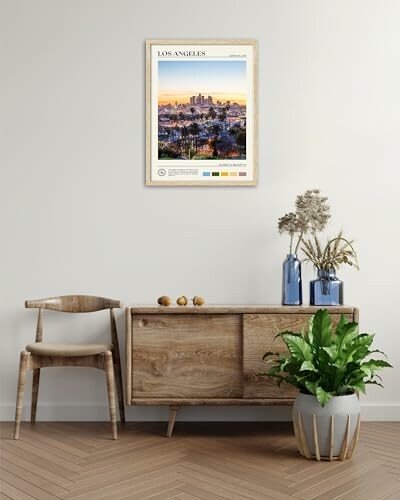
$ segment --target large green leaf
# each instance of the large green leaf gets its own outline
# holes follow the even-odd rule
[[[332,342],[332,324],[330,315],[328,311],[320,309],[314,316],[312,329],[313,341],[313,345],[316,347],[327,347],[331,346]]]
[[[361,345],[351,350],[347,350],[343,351],[341,357],[342,361],[346,363],[355,362],[360,362],[364,359],[370,354],[371,354],[367,346]]]
[[[336,345],[340,345],[342,341],[344,334],[344,327],[349,321],[345,315],[341,313],[340,319],[336,327],[336,331],[335,340]]]
[[[361,334],[349,340],[349,335],[343,345],[339,345],[339,356],[341,360],[345,362],[349,361],[356,360],[364,359],[369,353],[369,348],[373,341],[374,336],[366,334]],[[351,328],[351,332],[348,332],[348,334],[353,335],[353,328]]]
[[[335,363],[336,359],[337,361],[338,353],[338,349],[336,345],[333,345],[329,347],[323,347],[322,349],[328,354],[330,361],[330,362]]]
[[[362,365],[361,364],[360,369],[363,373],[364,371],[365,376],[369,377],[370,378],[373,374],[371,370],[368,366]]]
[[[358,334],[358,324],[354,322],[349,322],[345,324],[344,324],[342,328],[341,338],[341,342],[339,342],[339,348],[342,349],[348,349],[351,344],[355,338]]]
[[[316,396],[318,400],[322,407],[324,407],[329,400],[333,397],[333,394],[330,392],[325,391],[322,387],[317,387],[316,392]]]
[[[311,361],[305,360],[307,361],[303,361],[302,365],[301,363],[300,371],[312,371],[316,372],[317,370],[313,363]]]
[[[312,395],[316,395],[317,386],[318,386],[317,382],[305,381],[305,385],[307,389]]]
[[[331,363],[329,354],[323,349],[317,349],[315,353],[314,359],[314,363],[321,372],[325,371],[326,369],[329,365]]]
[[[371,334],[364,333],[360,334],[358,336],[355,340],[355,344],[361,346],[365,346],[369,348],[371,345],[375,336],[375,334]]]
[[[302,360],[300,361],[306,360],[310,361],[312,357],[311,347],[304,338],[292,335],[293,334],[284,334],[282,337],[289,350],[295,359]]]
[[[348,383],[348,387],[356,392],[361,392],[365,394],[365,383],[361,380],[353,382],[349,384]]]
[[[366,362],[362,364],[361,363],[361,367],[367,367],[372,371],[379,370],[386,367],[392,367],[392,365],[387,362],[388,361],[382,360],[371,359]]]

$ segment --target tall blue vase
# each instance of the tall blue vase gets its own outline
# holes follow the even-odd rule
[[[282,305],[302,305],[302,288],[301,267],[301,263],[295,254],[288,254],[283,264],[282,300]]]
[[[327,306],[343,305],[343,282],[336,277],[335,269],[325,269],[323,270],[318,270],[318,278],[310,282],[310,305]]]

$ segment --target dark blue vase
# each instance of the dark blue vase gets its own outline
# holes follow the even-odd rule
[[[324,270],[318,270],[318,278],[310,282],[310,305],[325,306],[334,306],[343,304],[343,282],[336,277],[335,269],[326,269]]]
[[[301,267],[301,263],[295,254],[288,254],[287,257],[283,263],[283,272],[282,295],[282,305],[302,305],[302,290]]]

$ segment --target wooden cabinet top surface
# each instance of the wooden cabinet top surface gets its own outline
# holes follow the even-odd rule
[[[215,305],[193,306],[189,305],[185,306],[165,306],[143,305],[133,305],[126,308],[132,314],[312,314],[325,307],[331,314],[338,314],[342,313],[349,314],[354,313],[356,308],[352,306],[331,306],[327,307],[321,306],[293,306],[271,305]]]

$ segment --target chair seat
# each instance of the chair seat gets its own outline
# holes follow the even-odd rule
[[[39,355],[50,356],[81,356],[101,354],[106,351],[114,349],[112,344],[54,344],[38,342],[37,343],[33,343],[26,346],[26,351]]]

